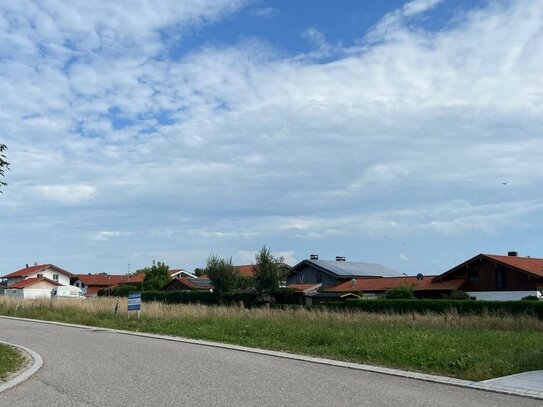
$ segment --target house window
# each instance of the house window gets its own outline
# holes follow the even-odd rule
[[[303,274],[302,274],[298,276],[298,283],[304,283],[304,281],[305,279]]]
[[[43,276],[43,274],[39,273],[41,274],[37,274],[38,279],[39,278],[42,278]]]
[[[85,284],[83,283],[81,283],[81,288],[85,288]]]
[[[496,289],[499,290],[503,290],[507,288],[506,270],[502,268],[498,268],[496,271]]]
[[[469,282],[472,283],[479,283],[479,274],[478,270],[470,270],[469,273]]]
[[[322,274],[318,274],[317,279],[317,283],[322,283]]]
[[[58,282],[59,278],[59,275],[57,274],[53,274],[53,281]]]

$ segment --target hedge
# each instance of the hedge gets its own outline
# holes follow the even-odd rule
[[[161,291],[142,291],[142,301],[153,301],[162,302],[170,304],[189,303],[197,303],[209,305],[217,305],[222,304],[227,305],[231,305],[243,303],[247,307],[251,307],[263,305],[270,302],[281,305],[290,304],[295,304],[297,300],[291,290],[278,290],[267,295],[262,295],[254,291],[233,292],[224,294],[222,296],[215,292],[203,291],[171,291],[167,292]],[[120,296],[127,297],[130,292],[139,291],[133,287],[123,287],[123,290],[112,290],[111,296]],[[106,292],[98,295],[108,295]]]
[[[348,301],[341,303],[329,303],[328,306],[338,309],[351,310],[356,310],[379,313],[399,313],[399,314],[416,312],[421,313],[429,312],[444,313],[450,311],[455,311],[461,314],[476,314],[478,315],[486,313],[511,314],[527,314],[534,315],[543,320],[543,301],[475,301],[453,300],[442,300],[420,299],[411,300],[401,299],[392,300],[382,299],[357,299]]]

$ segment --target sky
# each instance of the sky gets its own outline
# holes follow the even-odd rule
[[[0,140],[8,146],[7,159],[11,164],[0,199],[0,268],[3,275],[32,263],[51,263],[75,273],[127,273],[161,260],[173,268],[201,268],[210,254],[232,259],[234,264],[250,264],[263,244],[292,265],[317,253],[322,260],[344,255],[347,260],[379,263],[407,274],[438,274],[479,253],[505,254],[508,250],[543,258],[543,0],[344,0],[340,1],[244,0],[39,0],[0,1]]]

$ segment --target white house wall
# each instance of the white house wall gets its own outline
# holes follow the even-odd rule
[[[466,292],[471,297],[473,297],[477,300],[500,301],[511,301],[520,300],[525,297],[530,296],[537,296],[541,298],[541,292],[535,291],[499,291],[477,292]]]
[[[38,276],[38,274],[42,275],[44,277],[54,281],[53,276],[53,274],[58,274],[59,278],[58,283],[62,285],[70,285],[70,277],[53,269],[49,268],[46,269],[35,273],[30,274],[26,278],[26,279],[33,278]]]
[[[24,299],[28,299],[51,298],[51,293],[52,289],[50,288],[46,289],[42,288],[37,289],[29,288],[25,288],[23,289],[24,293]]]

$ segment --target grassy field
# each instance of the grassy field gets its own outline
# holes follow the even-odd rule
[[[20,354],[18,351],[11,347],[0,343],[0,382],[4,381],[10,373],[17,371],[21,366],[24,362],[24,358]]]
[[[482,380],[525,371],[543,369],[543,321],[529,316],[459,316],[455,314],[437,315],[433,314],[404,316],[331,311],[324,309],[307,310],[303,308],[280,309],[245,309],[241,307],[211,307],[199,305],[170,305],[159,303],[144,303],[139,322],[134,314],[129,320],[126,310],[126,299],[120,299],[118,316],[113,314],[116,299],[103,298],[83,301],[35,300],[17,300],[0,296],[0,314],[88,325],[195,338],[356,362],[452,376],[472,380]]]

